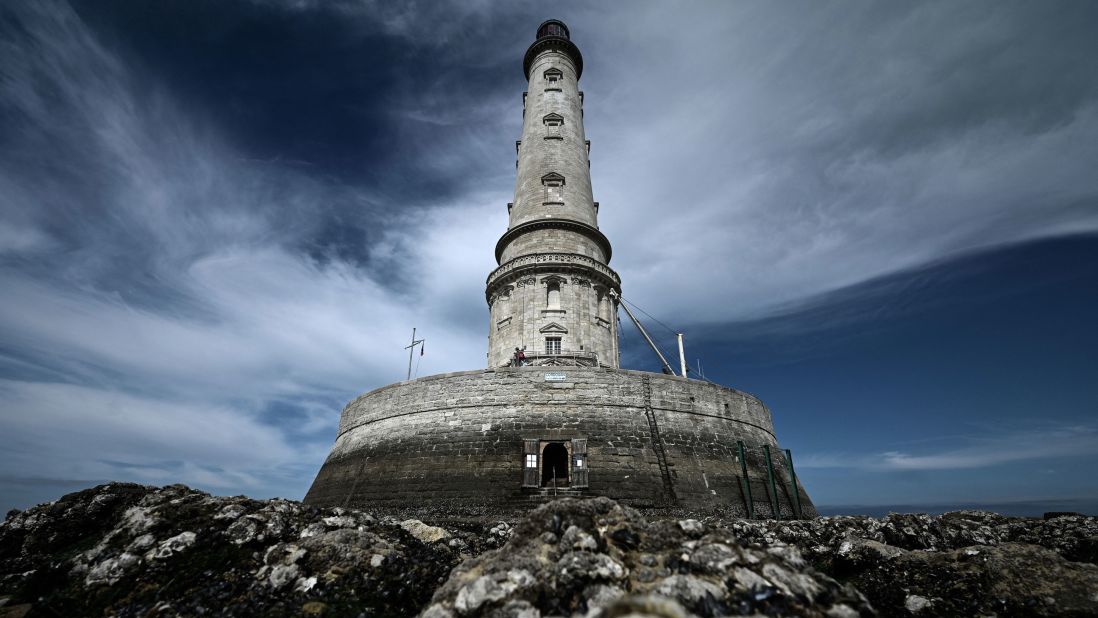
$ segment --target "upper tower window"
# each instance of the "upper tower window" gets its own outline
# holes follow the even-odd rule
[[[563,126],[564,120],[563,116],[555,113],[551,113],[543,117],[543,122],[547,128],[546,139],[562,139],[561,132],[561,127]]]
[[[511,314],[511,304],[512,286],[507,286],[501,290],[496,298],[495,307],[497,310],[497,314],[501,317]]]
[[[547,303],[546,308],[552,310],[557,310],[561,308],[561,286],[559,281],[550,281],[547,285]]]
[[[555,68],[551,68],[546,70],[543,74],[546,84],[546,88],[560,90],[563,79],[563,74],[561,70]]]
[[[563,193],[565,185],[565,178],[559,174],[554,172],[543,176],[541,180],[545,190],[545,197],[544,204],[559,204],[563,205],[564,201]]]

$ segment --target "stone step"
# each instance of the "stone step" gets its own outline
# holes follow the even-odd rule
[[[562,488],[526,488],[521,493],[515,494],[507,501],[508,504],[515,505],[529,505],[536,504],[562,498],[581,498],[589,495],[586,489]]]

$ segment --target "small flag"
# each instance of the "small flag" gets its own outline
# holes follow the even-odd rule
[[[421,356],[425,355],[424,354],[424,349],[425,345],[423,344],[421,344]]]

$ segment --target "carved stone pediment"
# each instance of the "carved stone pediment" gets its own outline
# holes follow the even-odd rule
[[[540,280],[543,285],[546,285],[551,283],[566,284],[568,283],[568,279],[564,277],[557,275],[549,275],[544,277]]]
[[[568,329],[555,322],[551,322],[551,323],[539,329],[539,333],[557,333],[564,334],[568,333]]]

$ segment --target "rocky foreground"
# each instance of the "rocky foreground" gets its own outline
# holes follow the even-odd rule
[[[958,512],[941,516],[835,517],[789,522],[672,518],[665,514],[644,514],[606,499],[556,501],[515,519],[495,519],[482,512],[426,512],[415,513],[312,508],[293,501],[216,497],[181,486],[158,488],[116,483],[92,488],[22,512],[11,512],[0,527],[0,618],[31,616],[254,616],[423,616],[427,617],[581,615],[593,617],[759,615],[851,616],[1098,615],[1098,519],[1070,515],[1045,520],[1012,518],[981,512]]]

